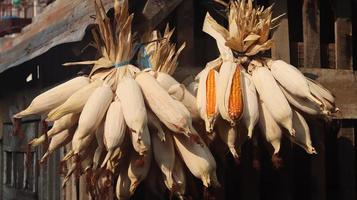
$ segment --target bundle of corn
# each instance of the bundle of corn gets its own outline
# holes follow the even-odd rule
[[[205,120],[207,132],[213,132],[216,119],[220,116],[232,128],[230,129],[221,121],[217,128],[227,145],[234,157],[238,157],[234,144],[236,136],[235,130],[238,122],[246,126],[248,137],[252,137],[254,127],[259,121],[259,126],[267,141],[271,143],[274,149],[274,157],[279,151],[283,128],[289,132],[289,139],[305,149],[307,153],[312,154],[316,153],[311,143],[309,128],[301,113],[303,112],[313,115],[318,115],[328,117],[339,110],[335,105],[335,98],[329,91],[319,84],[303,75],[298,69],[283,61],[264,57],[263,52],[272,48],[273,42],[269,37],[271,28],[275,26],[277,18],[272,19],[272,6],[266,8],[259,6],[254,8],[252,0],[232,0],[229,4],[219,1],[227,7],[228,28],[221,26],[207,13],[204,23],[203,30],[215,39],[220,53],[220,57],[208,63],[204,69],[195,77],[198,82],[197,105],[201,118]]]
[[[131,30],[133,15],[128,13],[128,1],[115,0],[114,7],[114,20],[109,19],[100,0],[94,0],[97,28],[92,30],[95,46],[102,55],[98,60],[67,63],[63,65],[83,65],[94,64],[89,76],[77,77],[41,94],[35,98],[28,108],[15,115],[15,120],[32,115],[46,115],[46,121],[54,122],[53,127],[42,135],[29,142],[29,147],[35,147],[49,141],[49,147],[40,161],[45,162],[49,155],[57,149],[71,142],[72,148],[63,158],[62,163],[65,175],[64,185],[72,174],[86,176],[89,192],[95,198],[102,197],[112,186],[116,191],[116,196],[120,199],[129,198],[149,173],[151,164],[155,161],[161,171],[164,185],[174,194],[181,198],[185,195],[186,180],[184,166],[180,163],[184,162],[192,174],[203,181],[204,187],[219,186],[216,175],[216,163],[210,151],[192,124],[192,119],[199,119],[195,96],[171,76],[174,72],[178,64],[177,59],[185,44],[178,48],[169,41],[174,31],[167,26],[162,37],[156,30],[146,40],[155,41],[144,45],[135,44]],[[146,59],[150,67],[142,66],[137,67],[132,65],[136,52],[141,47],[138,57]]]

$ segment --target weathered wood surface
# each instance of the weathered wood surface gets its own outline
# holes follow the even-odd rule
[[[357,119],[357,76],[356,72],[349,70],[336,70],[332,69],[310,68],[300,68],[301,71],[307,76],[316,80],[333,93],[336,97],[336,105],[340,108],[341,112],[338,113],[336,117],[338,119]]]
[[[318,5],[318,0],[304,0],[302,12],[303,20],[303,28],[304,50],[304,65],[305,67],[310,66],[319,67],[321,66],[320,47],[320,13]]]
[[[273,46],[271,51],[272,53],[272,58],[276,59],[280,59],[290,63],[290,51],[289,34],[288,13],[287,0],[270,0],[270,3],[274,3],[273,18],[283,14],[285,14],[279,21],[279,25],[274,31],[273,29],[273,34],[272,38],[274,42],[274,46]]]
[[[83,38],[87,26],[95,22],[91,16],[95,14],[94,5],[88,1],[78,0],[63,0],[59,1],[56,1],[47,7],[45,9],[30,25],[24,28],[20,34],[13,38],[0,38],[0,73],[11,67],[16,66],[24,62],[42,54],[51,48],[57,45],[70,42],[78,41]],[[103,0],[104,5],[108,10],[113,4],[114,0]]]

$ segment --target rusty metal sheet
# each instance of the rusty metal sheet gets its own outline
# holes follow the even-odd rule
[[[51,4],[39,15],[33,20],[33,23],[24,28],[16,37],[10,38],[11,37],[0,38],[0,73],[14,66],[16,66],[44,53],[54,46],[65,43],[79,41],[83,38],[87,26],[94,23],[95,21],[91,16],[95,15],[94,5],[92,0],[59,0]],[[102,0],[104,5],[107,10],[113,6],[114,0]]]

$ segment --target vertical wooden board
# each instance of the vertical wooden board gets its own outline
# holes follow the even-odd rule
[[[273,29],[273,36],[272,38],[274,42],[274,45],[272,49],[272,58],[275,59],[280,59],[290,63],[290,48],[289,37],[289,33],[288,12],[287,0],[270,0],[270,3],[274,3],[273,18],[285,13],[285,16],[281,18],[279,25],[274,31]]]
[[[320,44],[320,13],[318,4],[318,0],[304,0],[303,5],[302,13],[303,19],[303,28],[304,50],[304,67],[321,67]]]
[[[185,42],[186,42],[186,46],[181,55],[179,59],[179,62],[180,66],[189,67],[190,67],[194,66],[195,62],[194,35],[194,0],[185,0],[178,6],[177,11],[176,18],[177,26],[176,24],[177,38],[177,47]]]
[[[350,18],[342,18],[338,17],[335,22],[335,50],[336,64],[336,68],[343,69],[352,69],[352,23]]]
[[[2,194],[4,178],[3,173],[3,155],[2,140],[0,136],[0,199],[3,199]],[[1,120],[0,122],[1,124]],[[1,132],[1,128],[0,130]]]

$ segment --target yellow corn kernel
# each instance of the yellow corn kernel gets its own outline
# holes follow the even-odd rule
[[[238,64],[238,65],[235,72],[234,73],[232,81],[230,95],[229,100],[229,104],[228,111],[231,118],[231,119],[235,120],[240,118],[240,117],[243,112],[243,105],[242,94],[241,79],[240,64]]]
[[[215,75],[215,71],[212,69],[211,69],[208,74],[206,82],[206,110],[207,116],[208,118],[213,116],[216,110],[216,88]]]

